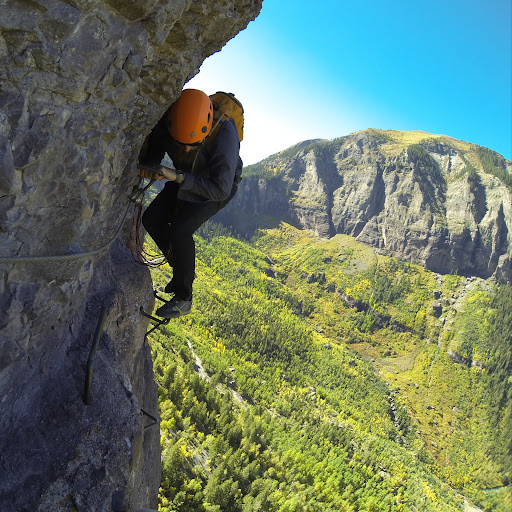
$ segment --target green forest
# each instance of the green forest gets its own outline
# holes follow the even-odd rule
[[[225,228],[209,222],[196,235],[197,257],[193,312],[153,331],[149,336],[159,397],[162,459],[160,511],[226,512],[448,511],[463,510],[466,503],[486,511],[506,512],[512,510],[512,289],[474,278],[435,274],[420,267],[378,255],[349,236],[339,235],[325,242],[285,224],[276,229],[260,231],[252,240],[237,240]],[[155,288],[163,287],[173,273],[167,265],[151,270]]]

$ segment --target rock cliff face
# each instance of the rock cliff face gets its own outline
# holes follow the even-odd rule
[[[336,140],[297,145],[247,168],[239,192],[233,202],[217,216],[222,222],[233,225],[237,218],[236,228],[244,231],[278,222],[282,220],[313,231],[321,237],[330,237],[337,233],[347,234],[385,254],[423,265],[439,273],[457,273],[487,278],[492,276],[501,281],[512,282],[512,163],[492,151],[444,136],[438,136],[420,132],[366,130]]]
[[[126,246],[125,214],[131,217],[127,196],[136,181],[136,160],[143,140],[171,102],[177,98],[185,82],[197,72],[201,63],[255,18],[261,7],[261,0],[143,0],[83,0],[3,0],[0,19],[0,454],[0,509],[18,511],[78,510],[83,511],[128,511],[156,505],[159,477],[159,431],[148,414],[157,416],[157,404],[150,350],[144,337],[148,322],[139,313],[139,306],[151,306],[150,273],[135,264]],[[94,364],[89,406],[83,403],[86,367],[101,311],[105,310],[105,319]],[[75,254],[71,259],[24,260],[19,258]]]

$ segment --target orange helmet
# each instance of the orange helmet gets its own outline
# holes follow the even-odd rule
[[[168,116],[168,127],[171,137],[181,143],[189,145],[199,145],[209,133],[211,129],[213,120],[213,108],[211,100],[204,92],[194,89],[184,89],[180,96],[171,106]]]

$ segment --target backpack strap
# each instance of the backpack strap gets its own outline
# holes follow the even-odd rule
[[[219,132],[222,125],[221,122],[223,123],[231,118],[224,113],[221,113],[218,119],[215,120],[215,110],[214,112],[214,123],[210,132],[206,138],[206,146],[208,151],[210,150]]]
[[[208,137],[213,134],[215,130],[221,121],[223,117],[228,117],[225,113],[221,113],[221,114],[218,119],[217,119],[208,136]],[[215,121],[215,116],[214,119]]]

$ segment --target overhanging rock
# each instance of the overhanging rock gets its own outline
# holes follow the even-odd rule
[[[138,308],[151,302],[150,273],[134,264],[122,233],[111,243],[130,207],[126,198],[136,181],[136,161],[143,139],[207,57],[218,50],[260,13],[262,0],[174,1],[89,0],[81,2],[51,0],[9,1],[3,2],[0,28],[0,258],[77,255],[71,260],[0,263],[0,510],[49,510],[126,511],[156,506],[159,477],[159,427],[144,428],[152,421],[142,410],[156,416],[157,401],[149,347],[144,338],[147,325]],[[85,369],[101,308],[108,308],[95,359],[89,406],[83,403]]]

